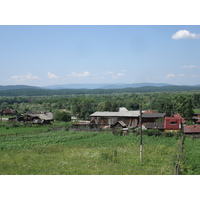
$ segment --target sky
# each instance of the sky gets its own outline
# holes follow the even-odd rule
[[[9,26],[0,25],[0,64],[1,68],[0,79],[0,85],[28,85],[41,86],[67,84],[106,83],[139,83],[143,82],[158,83],[165,83],[179,85],[196,85],[200,84],[200,25],[137,25],[7,25]]]

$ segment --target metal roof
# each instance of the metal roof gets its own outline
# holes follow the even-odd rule
[[[52,112],[47,112],[49,113],[35,114],[29,114],[25,113],[24,115],[26,115],[32,117],[37,117],[41,119],[42,120],[53,120],[54,117]]]
[[[139,117],[140,115],[140,111],[129,111],[113,112],[107,112],[109,111],[103,112],[98,112],[98,111],[90,115],[90,117]]]
[[[120,107],[119,110],[119,112],[127,112],[128,110],[124,107]]]
[[[37,114],[38,117],[43,120],[53,120],[53,113],[49,112],[50,113],[41,114]]]
[[[143,113],[142,116],[142,118],[164,118],[166,114],[167,113]]]

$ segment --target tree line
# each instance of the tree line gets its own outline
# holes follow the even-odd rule
[[[138,110],[141,103],[144,110],[150,109],[162,113],[166,113],[168,117],[175,113],[179,113],[185,118],[190,120],[194,112],[194,109],[200,109],[200,91],[191,91],[189,92],[164,92],[142,93],[134,93],[112,94],[89,94],[85,95],[49,96],[28,96],[6,97],[0,97],[0,110],[9,108],[17,110],[19,114],[29,111],[33,111],[37,112],[44,111],[50,111],[54,112],[63,111],[79,117],[81,119],[89,119],[90,114],[94,113],[96,111],[118,111],[119,107],[125,107],[129,110]]]

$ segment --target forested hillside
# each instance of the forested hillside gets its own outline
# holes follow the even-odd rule
[[[49,89],[45,89],[34,87],[28,87],[30,86],[20,88],[20,87],[5,89],[0,89],[0,96],[41,96],[62,95],[75,95],[92,94],[90,95],[97,94],[113,94],[132,93],[136,93],[157,92],[166,92],[187,91],[198,91],[200,90],[200,86],[183,86],[172,85],[168,86],[157,87],[153,86],[149,86],[134,88],[113,89],[61,89],[55,90]]]

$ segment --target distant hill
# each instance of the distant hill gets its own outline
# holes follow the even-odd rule
[[[54,85],[42,87],[42,88],[47,89],[59,90],[60,89],[97,89],[105,86],[107,84],[67,84],[63,85]]]
[[[54,85],[42,87],[45,89],[52,89],[56,90],[63,89],[116,89],[131,88],[135,88],[147,86],[157,86],[155,87],[169,86],[169,84],[161,83],[135,83],[131,84],[72,84],[58,85]]]
[[[0,90],[0,96],[43,96],[62,95],[83,95],[88,94],[92,95],[99,94],[104,94],[131,93],[135,93],[156,92],[167,92],[188,91],[200,91],[200,86],[180,86],[174,85],[160,86],[148,86],[138,87],[140,86],[134,88],[127,84],[129,87],[124,88],[108,89],[101,89],[103,88],[95,89],[46,89],[38,87],[26,86],[10,86],[12,87],[5,86],[3,87],[7,87],[7,89],[3,88],[3,90]]]
[[[170,86],[169,84],[161,83],[135,83],[131,84],[112,84],[101,87],[100,89],[116,89],[131,88],[135,88],[144,87],[149,86],[147,87],[152,86],[159,87],[166,86]]]
[[[20,85],[13,85],[1,86],[0,84],[0,91],[12,90],[25,89],[39,89],[39,87],[34,86]]]

